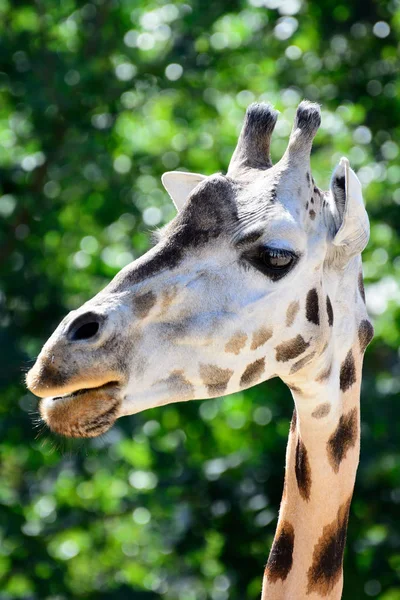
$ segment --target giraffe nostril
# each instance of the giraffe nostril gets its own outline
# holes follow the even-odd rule
[[[98,315],[94,313],[87,313],[80,316],[70,325],[67,336],[72,341],[78,341],[89,340],[96,336],[100,329],[103,318]]]
[[[91,339],[98,332],[99,328],[99,323],[92,322],[83,325],[78,328],[74,333],[72,339],[77,340]]]

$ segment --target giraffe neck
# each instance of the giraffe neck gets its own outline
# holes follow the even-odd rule
[[[292,391],[296,405],[291,425],[287,449],[285,482],[277,529],[264,577],[262,600],[306,599],[311,600],[323,597],[336,600],[341,598],[343,582],[342,565],[347,528],[347,522],[359,458],[360,436],[360,418],[359,403],[363,352],[372,335],[372,327],[367,320],[361,320],[354,335],[353,343],[339,352],[339,359],[333,365],[328,376],[321,382],[309,383],[305,381],[300,390]]]

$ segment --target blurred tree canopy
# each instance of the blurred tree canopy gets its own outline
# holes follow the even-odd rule
[[[270,100],[281,112],[273,143],[273,157],[278,160],[285,147],[296,104],[304,97],[322,103],[323,120],[312,155],[313,174],[320,186],[328,188],[330,172],[342,154],[348,156],[363,183],[371,224],[371,241],[364,255],[368,305],[377,334],[366,355],[362,400],[362,454],[351,515],[345,562],[345,599],[400,600],[400,378],[399,357],[400,287],[400,167],[399,0],[318,0],[217,0],[207,3],[196,0],[95,0],[86,3],[75,0],[0,0],[0,380],[0,599],[68,600],[117,598],[187,600],[254,600],[260,596],[262,574],[275,528],[283,481],[284,453],[292,404],[288,390],[276,380],[242,393],[215,400],[172,405],[120,420],[104,438],[83,444],[68,444],[34,428],[36,402],[23,386],[23,373],[63,315],[94,295],[121,268],[149,248],[148,230],[171,219],[175,212],[159,181],[163,171],[182,168],[207,174],[226,169],[246,107],[253,100]]]

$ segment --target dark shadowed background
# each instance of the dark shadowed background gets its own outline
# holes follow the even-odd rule
[[[68,444],[34,428],[36,402],[23,386],[23,374],[61,318],[100,290],[117,271],[149,248],[149,230],[168,221],[175,213],[159,179],[163,171],[182,168],[207,174],[226,169],[247,105],[254,100],[270,100],[281,112],[273,143],[273,158],[278,159],[285,148],[296,104],[304,97],[322,103],[322,126],[313,145],[312,170],[318,185],[327,189],[332,168],[346,154],[363,184],[371,223],[371,240],[364,256],[368,308],[377,334],[366,355],[362,399],[362,455],[351,513],[345,564],[345,600],[400,600],[400,378],[399,357],[400,287],[400,169],[399,0],[317,0],[214,0],[210,1],[100,0],[85,3],[72,0],[0,0],[0,350],[0,599],[65,600],[76,599],[256,600],[260,594],[262,574],[275,528],[283,481],[285,447],[292,407],[290,392],[277,380],[222,399],[173,405],[121,420],[103,439]]]

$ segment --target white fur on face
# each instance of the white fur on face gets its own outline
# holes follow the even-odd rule
[[[151,308],[139,322],[133,318],[132,323],[138,343],[131,355],[130,375],[121,408],[121,414],[128,414],[171,402],[217,396],[240,390],[277,375],[284,377],[289,374],[293,362],[321,349],[323,334],[327,327],[317,327],[306,319],[306,296],[308,290],[320,285],[320,274],[315,269],[322,263],[317,254],[310,260],[307,239],[287,212],[265,223],[264,234],[256,241],[256,247],[273,245],[298,252],[301,257],[294,270],[278,282],[274,282],[241,259],[243,248],[238,249],[225,237],[210,245],[190,253],[174,271],[161,273],[149,281],[129,291],[125,302],[136,297],[151,297]],[[294,298],[298,298],[299,309],[288,328],[287,324],[287,312]],[[294,349],[290,352],[284,348],[278,353],[282,341]],[[316,250],[315,244],[311,244],[312,251]]]

